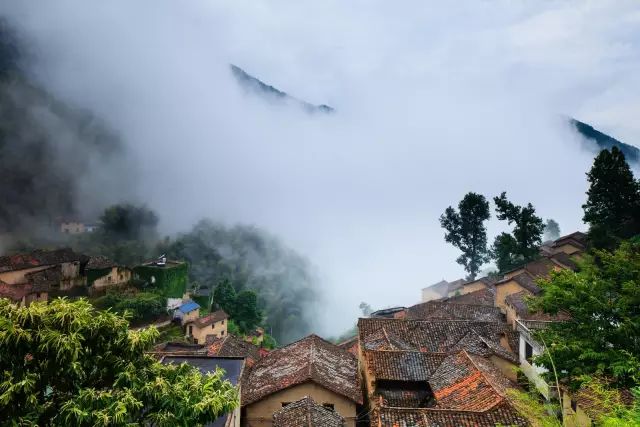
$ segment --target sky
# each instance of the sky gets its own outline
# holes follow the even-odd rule
[[[131,182],[141,200],[160,213],[164,233],[185,231],[203,216],[228,223],[254,224],[271,232],[312,261],[319,274],[327,306],[318,322],[318,333],[335,333],[353,324],[361,300],[377,308],[418,303],[421,288],[444,279],[455,280],[465,275],[455,260],[459,252],[445,242],[437,217],[471,190],[491,198],[505,191],[516,204],[532,203],[542,217],[556,219],[564,233],[586,229],[581,220],[587,185],[585,176],[594,154],[580,149],[579,137],[566,125],[566,115],[578,118],[627,143],[640,145],[640,4],[635,0],[553,1],[418,1],[336,0],[314,1],[195,0],[188,2],[161,0],[112,1],[60,0],[51,3],[4,0],[0,9],[32,45],[32,74],[56,96],[101,115],[122,137],[137,168]],[[287,93],[314,104],[328,104],[337,110],[333,115],[308,115],[294,107],[273,105],[243,92],[228,70],[231,63]],[[489,224],[489,239],[509,227],[494,219]]]

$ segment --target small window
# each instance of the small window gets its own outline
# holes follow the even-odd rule
[[[533,352],[533,348],[530,343],[526,342],[525,343],[525,359],[530,363],[532,362]]]
[[[284,407],[290,404],[292,402],[282,402],[281,405],[282,403],[282,407]]]
[[[323,405],[322,406],[332,411],[336,410],[334,408],[334,404],[330,403],[323,403]]]
[[[193,335],[192,332],[193,327],[190,325],[188,328],[188,335],[191,336]]]
[[[221,324],[224,325],[224,320],[223,321],[222,319]]]
[[[224,336],[224,331],[221,331],[221,336]]]
[[[573,399],[572,399],[570,403],[571,404],[571,408],[575,413],[577,410],[577,401]]]

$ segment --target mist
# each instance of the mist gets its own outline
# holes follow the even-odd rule
[[[164,234],[185,231],[202,218],[255,225],[274,234],[311,261],[319,275],[323,301],[315,327],[320,334],[337,334],[354,323],[361,300],[376,308],[417,303],[421,288],[445,278],[452,281],[465,275],[455,260],[459,252],[445,242],[437,217],[470,190],[492,198],[504,190],[516,204],[532,202],[540,216],[557,220],[564,233],[584,228],[581,210],[593,153],[581,150],[580,139],[563,118],[573,116],[634,145],[640,141],[640,45],[640,8],[635,0],[544,2],[405,2],[401,5],[378,1],[270,2],[264,5],[249,1],[100,1],[60,0],[51,3],[4,0],[0,11],[30,45],[33,55],[28,67],[32,77],[58,98],[93,112],[118,133],[133,167],[117,169],[121,188],[95,190],[131,194],[158,212]],[[242,90],[228,68],[233,64],[298,99],[335,108],[334,115],[311,115],[294,106],[273,104]],[[489,225],[489,241],[505,226],[494,220]]]

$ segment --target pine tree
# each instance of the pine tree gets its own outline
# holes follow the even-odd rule
[[[640,185],[635,179],[623,153],[617,147],[613,147],[609,150],[602,150],[595,159],[592,167],[587,176],[590,186],[587,192],[587,202],[583,205],[584,213],[583,220],[590,225],[589,235],[591,243],[597,248],[611,248],[617,246],[620,240],[631,237],[640,233]]]
[[[445,240],[461,250],[462,254],[457,258],[456,262],[462,265],[469,274],[467,279],[474,280],[482,264],[488,261],[487,237],[484,222],[490,218],[489,204],[483,195],[470,192],[465,195],[458,205],[458,212],[452,206],[448,207],[440,218],[441,225],[446,231]]]

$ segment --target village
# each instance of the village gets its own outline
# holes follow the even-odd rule
[[[532,358],[545,352],[544,344],[536,341],[532,331],[567,319],[563,313],[553,315],[529,311],[526,298],[542,293],[536,281],[562,269],[575,270],[587,244],[585,233],[576,232],[541,245],[539,258],[500,276],[488,276],[473,280],[442,281],[422,289],[420,302],[412,306],[384,308],[358,320],[356,335],[343,342],[333,343],[314,334],[274,350],[263,345],[264,330],[258,327],[250,334],[239,336],[229,332],[229,315],[222,310],[207,312],[189,294],[186,263],[161,257],[131,268],[115,264],[104,257],[89,257],[67,249],[37,251],[0,258],[0,298],[6,298],[19,307],[57,297],[94,297],[127,287],[133,281],[166,294],[165,314],[150,323],[161,328],[173,323],[181,331],[179,339],[159,342],[150,353],[164,364],[188,363],[205,373],[223,369],[225,378],[237,388],[241,405],[212,424],[216,426],[280,426],[352,426],[393,427],[531,425],[512,402],[509,391],[533,386],[543,402],[562,396],[563,416],[569,426],[590,426],[598,409],[582,391],[574,392],[543,379],[545,369],[532,363]]]

